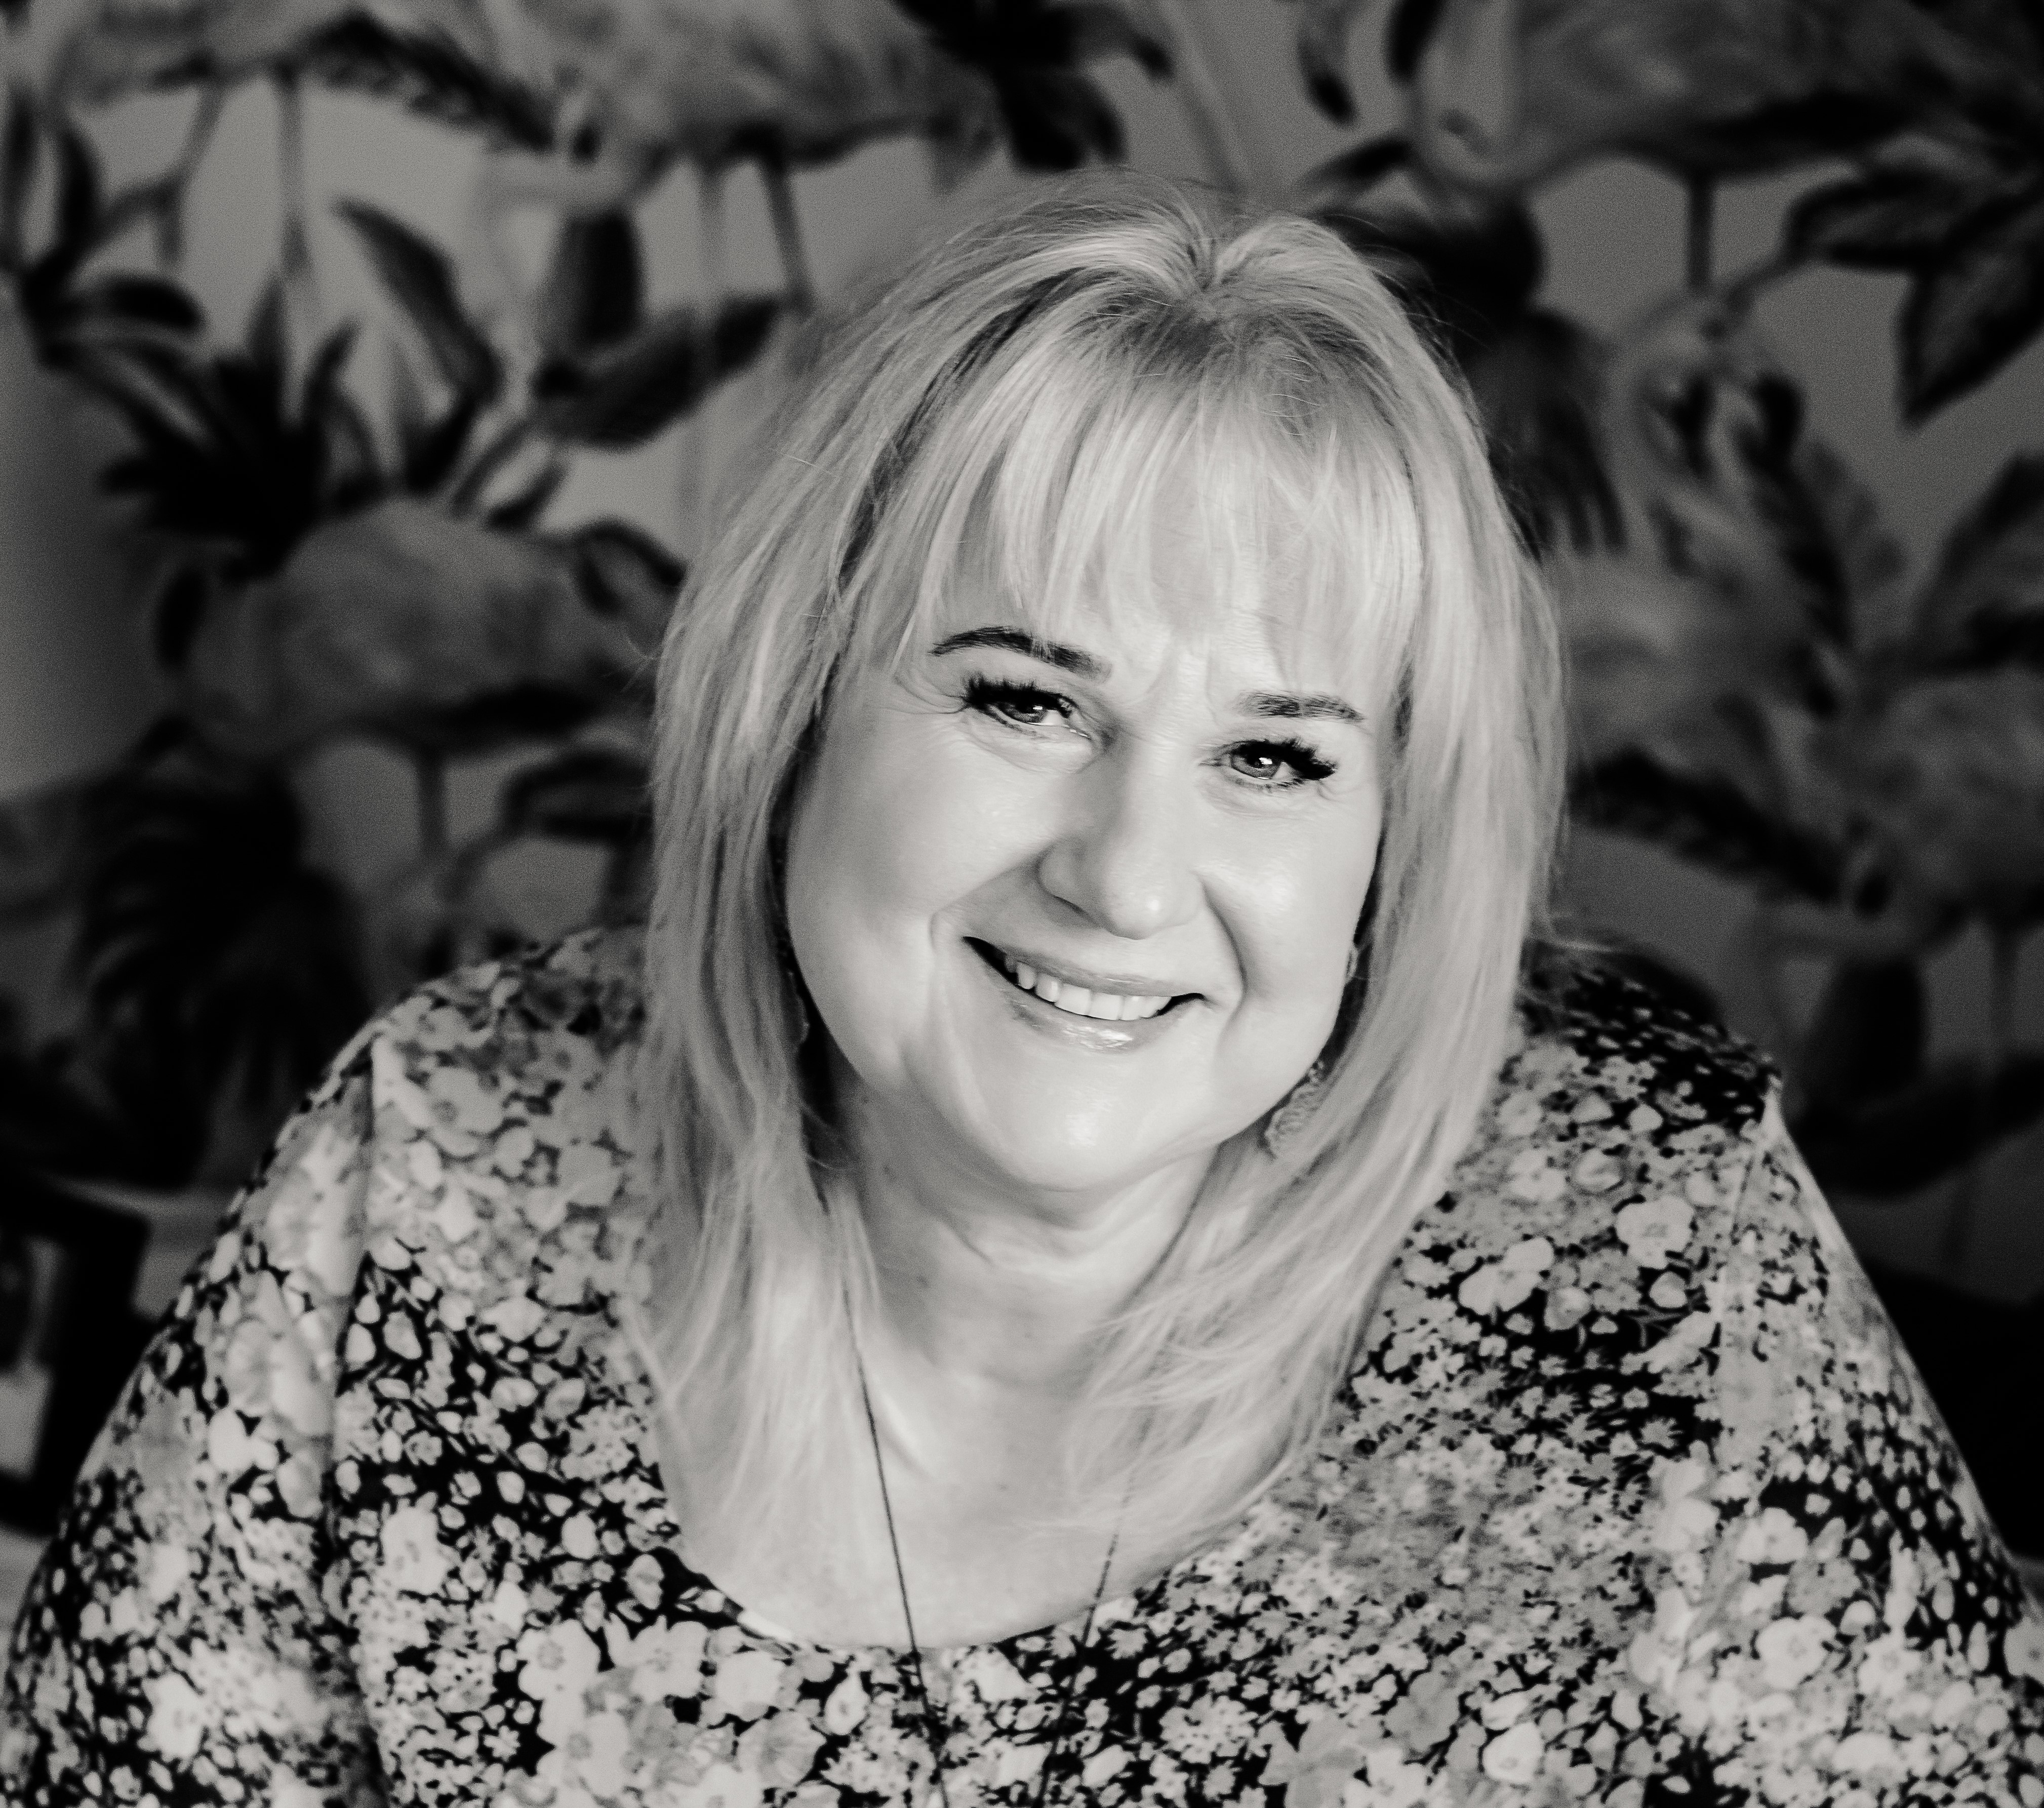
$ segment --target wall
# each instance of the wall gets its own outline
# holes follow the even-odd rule
[[[0,334],[0,796],[90,765],[141,720],[148,685],[133,639],[132,581],[94,534],[86,464],[2,328]],[[1920,570],[1952,518],[2011,451],[2031,438],[2044,399],[2044,347],[1914,435],[1896,426],[1891,325],[1898,282],[1813,271],[1776,288],[1763,306],[1762,325],[1809,384],[1815,427],[1857,463]],[[364,102],[316,94],[309,102],[309,163],[319,190],[313,254],[336,312],[366,311],[376,305],[365,271],[323,202],[338,194],[368,195],[438,235],[451,236],[477,154],[470,143]],[[1681,204],[1672,182],[1639,167],[1606,166],[1558,183],[1539,204],[1550,250],[1551,297],[1599,326],[1615,328],[1673,283],[1681,267]],[[1762,1030],[1739,937],[1750,907],[1743,893],[1639,846],[1583,834],[1573,849],[1564,896],[1581,917],[1658,945],[1720,988],[1740,1027]],[[277,213],[274,109],[263,90],[237,97],[192,201],[189,271],[217,321],[238,321],[272,259]],[[1278,0],[1204,0],[1270,193],[1355,138],[1318,117],[1303,99],[1291,61],[1294,8]],[[866,262],[893,256],[942,203],[917,147],[896,143],[799,178],[798,203],[822,287],[834,289]],[[698,421],[640,453],[589,462],[559,503],[563,519],[600,512],[631,514],[686,551],[698,494],[748,419],[764,376],[736,384]],[[412,846],[409,780],[386,755],[354,747],[327,754],[305,773],[329,858],[360,873],[389,871]],[[2013,1144],[1996,1161],[1969,1278],[1982,1289],[2015,1297],[2044,1286],[2044,1220],[2035,1184],[2044,1139]],[[1134,162],[1167,173],[1204,173],[1173,98],[1126,65],[1105,72],[1124,112]],[[695,183],[682,171],[655,197],[647,221],[655,290],[682,294],[700,285]],[[1719,198],[1719,259],[1729,269],[1771,246],[1783,199],[1808,177],[1729,187]],[[1942,1206],[1938,1195],[1908,1205],[1842,1208],[1862,1244],[1906,1263],[1929,1266]],[[1983,1018],[1984,955],[1968,942],[1937,964],[1934,1032],[1940,1049],[1972,1046]],[[117,166],[138,174],[168,154],[186,103],[158,98],[122,107],[105,139]],[[571,861],[533,861],[504,876],[537,924],[571,921],[586,900],[589,873]],[[727,198],[732,286],[777,282],[757,183],[737,176]],[[1355,61],[1366,125],[1378,130],[1397,117],[1366,30]],[[18,990],[48,967],[46,945],[0,938],[0,988]],[[455,773],[456,811],[481,809],[495,773],[482,764]],[[958,205],[1016,178],[995,167],[974,178]],[[2042,1036],[2037,986],[2025,985],[2023,1033]]]

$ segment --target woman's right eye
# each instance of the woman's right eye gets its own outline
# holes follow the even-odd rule
[[[1070,720],[1074,710],[1070,701],[1058,693],[1027,684],[976,678],[967,683],[964,699],[966,706],[1012,726],[1024,729],[1042,727]]]

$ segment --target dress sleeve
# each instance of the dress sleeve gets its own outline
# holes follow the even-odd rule
[[[2044,1622],[2023,1591],[1958,1455],[1816,1184],[1770,1105],[1740,1202],[1731,1245],[1718,1279],[1715,1444],[1671,1472],[1654,1541],[1669,1557],[1652,1626],[1632,1643],[1629,1666],[1642,1686],[1627,1714],[1660,1754],[1654,1770],[1688,1790],[1682,1799],[1838,1804],[1842,1808],[1983,1800],[2035,1808],[2044,1803]]]
[[[357,1043],[280,1135],[264,1170],[231,1207],[211,1254],[195,1266],[94,1446],[17,1622],[0,1706],[0,1799],[28,1808],[85,1802],[366,1808],[382,1800],[342,1623],[325,1515],[336,1349],[361,1256],[369,1103],[367,1044]]]

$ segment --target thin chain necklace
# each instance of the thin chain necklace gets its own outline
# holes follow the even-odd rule
[[[855,1352],[863,1406],[871,1442],[901,1605],[909,1643],[909,1671],[920,1710],[925,1740],[930,1751],[938,1795],[943,1808],[951,1808],[944,1768],[945,1736],[924,1679],[920,1645],[916,1635],[878,1429],[863,1359]],[[1046,1802],[1051,1775],[1063,1745],[1079,1661],[1090,1645],[1095,1619],[1104,1598],[1119,1538],[1119,1526],[1112,1535],[1073,1657],[1073,1672],[1059,1691],[1052,1743],[1040,1771],[1034,1804],[1039,1808]]]

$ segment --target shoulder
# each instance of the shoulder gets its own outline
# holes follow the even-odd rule
[[[1523,1126],[1526,1098],[1566,1104],[1578,1121],[1600,1121],[1592,1099],[1658,1111],[1673,1132],[1712,1123],[1744,1133],[1759,1123],[1775,1085],[1775,1072],[1765,1056],[1720,1027],[1700,1019],[1613,969],[1581,958],[1550,954],[1534,964],[1524,992],[1514,1046],[1501,1074],[1499,1098],[1516,1126]]]
[[[399,1001],[362,1033],[349,1065],[364,1093],[359,1232],[362,1257],[377,1269],[407,1271],[427,1284],[456,1319],[471,1316],[536,1290],[554,1303],[571,1305],[605,1268],[600,1249],[618,1242],[641,1198],[636,1065],[644,1018],[637,932],[596,930],[448,974]]]
[[[1722,1202],[1732,1181],[1765,1141],[1777,1077],[1765,1057],[1725,1031],[1672,1008],[1630,979],[1581,962],[1549,962],[1529,984],[1508,1053],[1475,1135],[1457,1168],[1451,1196],[1485,1215],[1506,1215],[1515,1230],[1557,1207],[1556,1227],[1582,1233],[1641,1194],[1678,1192],[1695,1207]]]
[[[1384,1303],[1380,1335],[1425,1296],[1438,1303],[1420,1315],[1431,1322],[1445,1299],[1462,1319],[1539,1344],[1612,1340],[1606,1353],[1665,1369],[1689,1343],[1708,1340],[1704,1282],[1728,1255],[1748,1179],[1772,1134],[1774,1075],[1763,1057],[1724,1031],[1669,1008],[1636,983],[1583,963],[1548,963],[1529,987],[1511,1050],[1446,1196],[1413,1226]]]
[[[486,1070],[508,1085],[569,1047],[578,1047],[600,1060],[636,1044],[644,1022],[641,931],[595,929],[469,966],[425,985],[390,1008],[369,1028],[367,1038],[425,1069]]]

